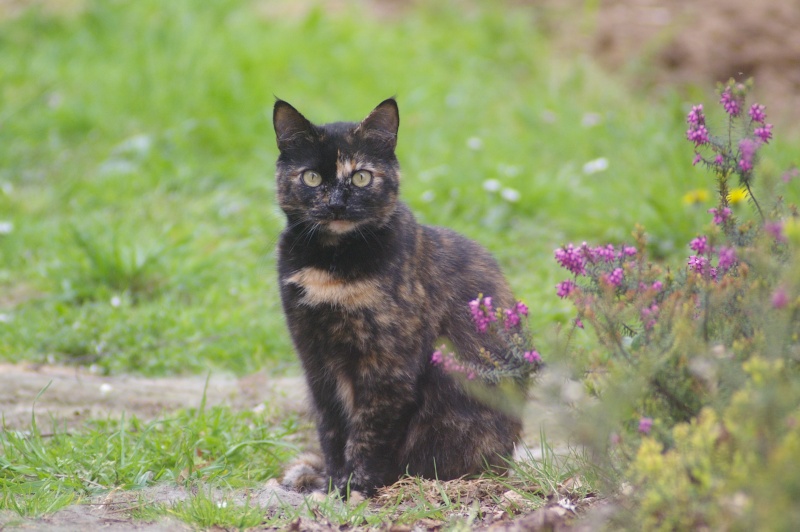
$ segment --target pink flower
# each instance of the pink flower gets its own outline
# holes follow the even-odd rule
[[[586,262],[584,254],[580,251],[585,248],[575,248],[572,243],[555,250],[554,254],[557,262],[566,269],[576,275],[583,275],[585,272],[585,266]]]
[[[707,243],[707,236],[701,236],[694,238],[690,243],[689,248],[697,252],[697,254],[702,255],[709,251]]]
[[[693,106],[690,112],[688,113],[686,121],[693,127],[705,124],[705,118],[703,110],[703,104],[698,104],[700,105]]]
[[[516,310],[519,314],[523,316],[527,316],[529,310],[527,305],[521,301],[518,301],[516,305]]]
[[[472,317],[472,318],[478,332],[485,333],[488,329],[490,322],[496,321],[497,319],[492,306],[492,297],[485,297],[482,302],[478,299],[472,300],[468,303]]]
[[[723,166],[724,162],[724,159],[722,155],[721,154],[717,154],[714,159],[714,164],[718,166]]]
[[[783,224],[780,222],[768,222],[764,224],[764,230],[774,238],[778,242],[784,243],[787,241],[786,237],[783,232]]]
[[[504,325],[505,330],[509,330],[516,327],[520,324],[520,317],[516,310],[517,309],[506,309],[504,312],[505,316]]]
[[[584,325],[581,319],[577,318],[575,318],[574,323],[577,328],[584,329]]]
[[[789,302],[789,297],[785,289],[781,287],[777,288],[772,296],[772,306],[777,309],[781,309],[787,306]]]
[[[737,261],[737,257],[735,249],[731,247],[721,247],[718,252],[719,258],[718,267],[723,273],[728,270],[735,265]]]
[[[612,272],[605,277],[606,281],[611,285],[616,287],[620,286],[622,282],[624,277],[624,273],[622,268],[615,268]]]
[[[539,353],[534,349],[534,350],[524,352],[524,359],[530,363],[542,362],[542,359]]]
[[[567,297],[574,291],[577,286],[573,281],[569,280],[565,280],[557,285],[557,296],[563,299]]]
[[[437,351],[434,351],[431,357],[431,362],[435,365],[441,364],[444,360],[442,352],[439,350],[435,350]]]
[[[660,281],[655,281],[652,285],[652,289],[656,291],[657,292],[661,291],[663,287],[663,283]]]
[[[653,423],[653,419],[648,417],[643,417],[639,419],[638,432],[645,434],[649,434],[651,430]]]
[[[765,110],[765,106],[754,103],[750,108],[748,112],[749,115],[754,122],[764,123],[766,117]]]
[[[760,127],[755,128],[753,133],[762,143],[766,144],[772,137],[772,124],[767,123]]]
[[[731,87],[729,86],[723,91],[721,95],[720,102],[723,106],[725,110],[730,116],[734,117],[738,116],[741,112],[741,107],[740,103],[739,98],[735,97],[732,93]]]
[[[690,270],[700,274],[704,274],[706,270],[708,264],[708,260],[704,257],[700,257],[693,255],[688,258],[688,265]]]
[[[781,177],[784,183],[788,183],[792,178],[800,176],[800,169],[799,169],[795,167],[788,170]]]
[[[730,217],[732,212],[729,207],[725,207],[720,211],[715,208],[710,209],[707,211],[713,215],[713,223],[717,225],[721,225],[725,223]]]
[[[703,145],[708,143],[710,139],[707,128],[703,124],[694,128],[690,128],[686,133],[687,139],[693,142],[697,146]]]
[[[753,166],[753,159],[758,146],[756,142],[749,138],[745,138],[740,141],[739,145],[741,157],[739,161],[739,166],[742,171],[745,172],[752,170]]]

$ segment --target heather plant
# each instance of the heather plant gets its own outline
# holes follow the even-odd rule
[[[771,527],[785,528],[800,523],[800,512],[790,503],[800,495],[800,478],[786,469],[788,456],[797,456],[800,420],[800,319],[800,273],[796,267],[800,237],[797,207],[784,202],[777,187],[764,197],[756,197],[758,152],[772,139],[772,125],[767,123],[764,105],[745,105],[751,82],[739,83],[732,80],[718,89],[728,125],[720,136],[710,130],[702,104],[690,108],[686,137],[694,146],[694,163],[713,172],[717,190],[717,205],[709,211],[709,224],[687,244],[687,261],[680,267],[656,264],[647,257],[647,235],[641,227],[634,232],[634,245],[564,245],[555,251],[555,260],[572,275],[556,286],[557,296],[571,300],[578,311],[568,341],[576,329],[587,327],[595,333],[599,347],[586,353],[585,384],[597,399],[580,411],[579,435],[598,453],[614,489],[624,486],[621,507],[635,514],[636,527],[668,529],[725,528],[767,517]],[[747,197],[755,215],[734,212],[731,207],[733,186]],[[789,171],[780,185],[792,185],[797,172]]]
[[[516,387],[524,390],[529,383],[531,376],[542,367],[542,357],[533,345],[531,333],[527,324],[528,306],[520,300],[512,308],[495,308],[491,297],[479,294],[477,298],[469,302],[469,309],[473,324],[479,333],[491,336],[496,348],[491,351],[480,347],[477,360],[468,360],[458,354],[448,342],[444,342],[431,356],[431,363],[441,366],[447,371],[479,384],[493,385],[514,383]]]

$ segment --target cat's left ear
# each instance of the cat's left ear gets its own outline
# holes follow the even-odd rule
[[[399,123],[399,111],[397,103],[394,98],[389,98],[378,105],[357,127],[356,132],[378,139],[388,144],[393,151],[396,146]]]
[[[313,136],[314,127],[303,115],[287,102],[278,99],[275,103],[273,111],[273,123],[276,134],[277,143],[280,151],[283,151],[300,142],[310,140]]]

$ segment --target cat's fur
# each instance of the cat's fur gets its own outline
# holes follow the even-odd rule
[[[287,484],[348,488],[370,494],[406,473],[432,478],[451,479],[481,471],[486,465],[502,465],[512,453],[522,425],[515,413],[491,407],[464,389],[461,381],[430,362],[438,338],[448,338],[462,356],[474,359],[480,347],[495,349],[491,336],[477,334],[467,303],[481,294],[492,296],[497,305],[510,308],[514,298],[496,262],[484,248],[448,229],[420,225],[398,197],[400,175],[395,150],[400,116],[394,98],[380,103],[363,122],[313,125],[287,102],[276,101],[273,118],[280,154],[276,164],[277,196],[288,222],[280,238],[278,265],[281,296],[286,319],[310,389],[325,466],[309,463],[286,475]],[[358,170],[369,170],[373,179],[367,187],[357,187],[350,180]],[[322,184],[312,187],[302,181],[303,171],[313,170],[322,177]],[[324,474],[323,481],[314,478],[314,472]]]

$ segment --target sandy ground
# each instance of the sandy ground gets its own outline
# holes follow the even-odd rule
[[[29,426],[33,411],[41,429],[46,430],[48,419],[59,419],[59,426],[75,426],[90,418],[117,417],[123,412],[145,419],[152,419],[162,413],[182,408],[199,406],[205,392],[207,405],[226,405],[236,408],[252,408],[261,403],[277,404],[288,411],[303,413],[307,411],[305,400],[305,386],[302,377],[270,378],[264,373],[258,373],[239,379],[223,375],[211,375],[207,384],[204,376],[149,378],[130,376],[105,377],[93,374],[84,368],[26,364],[0,364],[0,408],[8,428]]]

